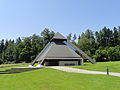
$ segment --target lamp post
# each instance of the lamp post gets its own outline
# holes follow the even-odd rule
[[[108,76],[109,74],[109,69],[107,65],[106,70]]]

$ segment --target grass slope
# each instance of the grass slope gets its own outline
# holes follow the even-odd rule
[[[120,88],[119,81],[120,83],[120,77],[111,76],[101,75],[94,75],[84,74],[70,73],[56,70],[49,68],[42,68],[44,69],[34,70],[36,71],[31,71],[23,73],[15,74],[1,74],[0,77],[0,90],[119,90]]]
[[[71,67],[77,68],[89,70],[100,71],[106,71],[106,66],[110,67],[109,68],[109,71],[112,72],[120,72],[120,61],[115,61],[113,62],[97,62],[97,64],[85,63],[85,65],[81,66],[73,66]]]
[[[6,64],[0,65],[0,71],[4,71],[4,70],[13,68],[20,67],[28,67],[29,64],[24,63],[20,63],[18,64]]]

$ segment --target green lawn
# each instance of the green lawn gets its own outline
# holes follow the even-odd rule
[[[57,70],[56,70],[49,68],[41,68],[43,69],[33,70],[35,71],[30,71],[22,73],[12,74],[0,74],[0,90],[119,90],[120,88],[120,77],[111,76],[103,75],[98,75],[84,74],[70,73]]]
[[[13,68],[20,67],[28,67],[30,65],[25,63],[21,63],[19,64],[6,64],[0,65],[0,71],[4,71],[4,70]]]
[[[120,72],[120,61],[115,61],[113,62],[97,62],[97,64],[85,63],[85,65],[81,66],[73,66],[71,67],[77,68],[89,70],[100,71],[106,71],[106,66],[110,67],[109,68],[109,71],[112,72]]]

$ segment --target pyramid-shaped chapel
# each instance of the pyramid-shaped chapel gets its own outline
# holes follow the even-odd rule
[[[88,59],[90,62],[94,64],[96,62],[93,60],[86,54],[81,50],[79,50],[76,46],[71,43],[62,35],[58,32],[53,37],[51,40],[39,54],[35,59],[36,60],[33,60],[32,64],[33,66],[36,62],[41,65],[48,66],[72,66],[79,65],[83,65],[83,61],[84,59]]]

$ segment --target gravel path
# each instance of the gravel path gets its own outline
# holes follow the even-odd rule
[[[100,74],[107,75],[107,73],[105,72],[96,71],[92,71],[81,69],[74,68],[63,66],[52,66],[51,68],[63,71],[68,72],[79,73],[92,74]],[[117,76],[120,77],[120,73],[113,72],[109,72],[109,75]]]

